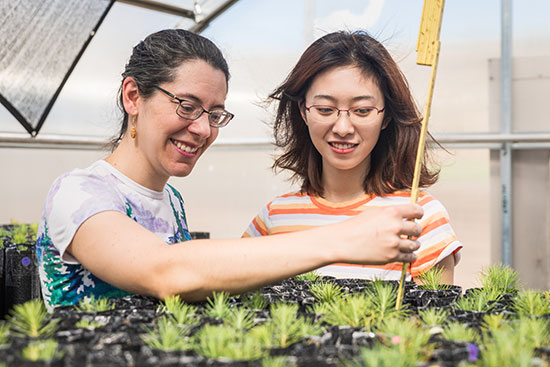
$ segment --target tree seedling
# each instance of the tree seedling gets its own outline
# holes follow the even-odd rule
[[[519,276],[518,272],[511,268],[511,267],[500,264],[496,264],[484,269],[481,274],[480,281],[482,288],[488,291],[495,291],[500,294],[517,292],[519,288],[519,282],[518,280]]]
[[[249,313],[244,309],[240,308],[241,309],[235,309],[231,310],[229,315],[223,320],[226,325],[238,330],[248,330],[254,326],[254,321],[253,314]]]
[[[441,281],[443,274],[444,269],[438,266],[434,266],[427,271],[419,275],[418,278],[421,283],[419,286],[421,289],[432,290],[442,290],[449,289],[451,285],[443,284],[442,285]]]
[[[343,291],[341,287],[331,282],[320,281],[318,282],[312,283],[308,286],[310,291],[316,299],[322,303],[329,302],[334,302],[337,298],[341,297]]]
[[[75,307],[77,311],[82,312],[101,312],[106,311],[113,310],[115,306],[109,299],[100,297],[96,299],[94,295],[89,296],[91,297],[86,297],[80,300],[77,306]]]
[[[302,281],[306,281],[315,282],[321,279],[321,278],[320,274],[316,271],[315,270],[313,271],[307,272],[299,275],[294,278],[297,280]]]
[[[9,333],[10,325],[5,322],[0,322],[0,346],[5,345],[8,343]]]
[[[455,302],[455,308],[461,310],[466,311],[487,312],[491,311],[494,307],[492,301],[496,301],[500,299],[501,295],[494,292],[494,290],[488,292],[484,289],[474,289],[471,293],[466,296],[459,299]]]
[[[41,299],[35,299],[25,303],[16,305],[14,307],[10,312],[10,316],[8,316],[8,322],[12,331],[17,334],[30,336],[31,337],[48,336],[53,334],[57,329],[58,319],[48,320],[49,316]]]
[[[503,314],[486,314],[488,315],[484,315],[482,323],[482,328],[490,333],[491,331],[500,329],[506,325],[506,321]]]
[[[481,367],[491,367],[495,366],[504,367],[533,367],[532,361],[534,356],[534,348],[509,324],[504,327],[499,329],[493,330],[489,333],[485,332],[483,336],[484,343],[482,352],[480,358],[476,364]]]
[[[196,341],[195,348],[196,352],[206,357],[213,358],[228,358],[234,360],[251,360],[258,359],[266,355],[266,351],[261,346],[257,339],[251,334],[223,325],[205,325],[195,336]]]
[[[428,355],[433,348],[428,342],[431,336],[429,330],[420,327],[413,319],[394,317],[392,318],[383,320],[378,326],[378,332],[384,336],[385,340],[385,345],[399,350],[403,359],[413,363]]]
[[[455,322],[451,322],[443,327],[442,338],[453,341],[463,342],[467,343],[468,342],[473,343],[479,341],[479,336],[474,329],[462,324]]]
[[[373,322],[372,318],[374,314],[371,312],[372,304],[372,299],[365,294],[352,294],[352,295],[338,299],[334,302],[330,303],[315,303],[312,309],[315,313],[322,314],[325,322],[332,325],[348,325],[354,327],[364,327],[369,329]]]
[[[260,291],[250,292],[245,294],[241,296],[241,301],[243,302],[243,306],[249,309],[254,310],[261,310],[265,309],[268,305],[268,301],[262,294]]]
[[[93,330],[93,329],[107,325],[104,323],[100,323],[96,321],[91,320],[86,318],[87,319],[82,319],[78,321],[75,325],[76,327],[80,328]]]
[[[192,326],[198,325],[199,321],[197,314],[197,307],[186,303],[182,301],[179,295],[165,297],[163,305],[159,309],[159,311],[169,314],[173,319],[175,323],[180,325],[184,324]]]
[[[444,309],[428,308],[419,312],[419,316],[422,322],[426,325],[431,327],[436,326],[443,325],[449,317],[449,312]]]
[[[550,314],[550,301],[545,298],[542,292],[531,290],[525,290],[518,293],[514,301],[514,310],[521,316],[539,316],[546,315]]]
[[[293,362],[288,360],[287,357],[281,356],[277,356],[273,357],[269,356],[264,358],[261,361],[261,367],[291,367],[296,365]]]
[[[194,346],[189,336],[189,334],[191,327],[184,325],[179,325],[174,322],[169,317],[162,317],[157,320],[155,327],[153,329],[145,327],[146,334],[141,337],[144,343],[153,349],[165,351],[178,351],[191,350]]]
[[[280,303],[272,305],[270,310],[271,314],[271,319],[265,323],[254,328],[250,331],[262,344],[265,348],[285,348],[307,337],[321,334],[323,329],[319,324],[311,322],[303,317],[297,315],[298,306],[284,303]]]
[[[400,350],[395,348],[390,348],[382,345],[378,345],[373,348],[362,348],[360,351],[360,357],[356,360],[347,363],[345,367],[362,367],[366,366],[387,367],[415,367],[421,360],[416,360],[411,356],[403,356]]]
[[[230,297],[229,293],[225,292],[213,292],[213,296],[207,299],[207,305],[205,311],[205,315],[214,318],[224,319],[226,317],[230,314],[229,297]]]
[[[50,361],[59,359],[63,356],[63,352],[58,350],[58,342],[53,339],[47,339],[45,340],[39,340],[30,342],[27,346],[22,349],[21,354],[24,359],[31,361]]]

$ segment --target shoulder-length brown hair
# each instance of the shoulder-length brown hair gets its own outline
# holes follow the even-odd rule
[[[304,53],[285,81],[268,96],[268,101],[277,103],[274,131],[275,144],[283,149],[283,153],[274,161],[273,169],[287,169],[294,172],[292,178],[302,182],[301,191],[311,194],[323,196],[322,173],[322,158],[311,141],[307,126],[300,113],[301,104],[315,77],[321,73],[333,68],[351,65],[359,67],[366,77],[374,78],[384,98],[385,110],[383,125],[387,127],[381,131],[378,141],[371,153],[370,167],[364,182],[365,193],[383,195],[411,187],[421,127],[421,117],[411,94],[407,81],[399,68],[383,45],[363,31],[350,32],[338,31],[324,36],[313,43]],[[425,188],[438,180],[439,169],[428,169],[429,156],[426,149],[421,171],[420,186]]]

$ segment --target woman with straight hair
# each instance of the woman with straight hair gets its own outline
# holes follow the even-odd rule
[[[270,96],[269,100],[276,105],[274,136],[276,144],[283,152],[274,162],[273,168],[292,171],[293,179],[300,183],[300,190],[277,197],[265,206],[249,225],[243,237],[256,237],[295,232],[341,222],[360,214],[409,202],[422,119],[415,104],[405,77],[384,46],[364,31],[349,32],[341,31],[328,34],[314,42],[303,54],[287,78]],[[419,223],[422,228],[417,260],[411,264],[408,276],[413,279],[435,266],[442,268],[443,282],[453,284],[454,268],[459,259],[459,252],[462,247],[450,225],[447,212],[441,203],[427,193],[420,192],[419,202],[425,213]],[[341,262],[317,269],[320,274],[341,277],[399,279],[402,265],[395,262],[383,265],[364,265]],[[435,184],[439,171],[428,167],[429,157],[426,151],[421,170],[420,188]],[[345,239],[337,241],[345,247]]]

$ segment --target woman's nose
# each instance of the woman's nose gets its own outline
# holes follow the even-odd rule
[[[212,128],[209,123],[209,115],[206,113],[204,113],[195,120],[192,120],[190,125],[188,125],[188,129],[190,132],[203,138],[208,138],[211,134],[211,130]]]
[[[354,127],[351,121],[349,111],[339,111],[339,114],[333,126],[332,131],[336,134],[341,136],[345,136],[354,132]]]

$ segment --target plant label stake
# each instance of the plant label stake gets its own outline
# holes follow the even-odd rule
[[[419,183],[422,163],[424,152],[427,129],[430,112],[436,73],[438,62],[440,46],[439,36],[441,27],[444,4],[444,0],[424,0],[423,9],[421,20],[418,40],[416,49],[418,54],[416,63],[419,65],[432,66],[431,73],[426,104],[424,110],[420,135],[411,190],[411,203],[416,203],[419,195]],[[404,262],[403,264],[396,303],[397,310],[401,307],[404,291],[404,285],[409,264]]]

